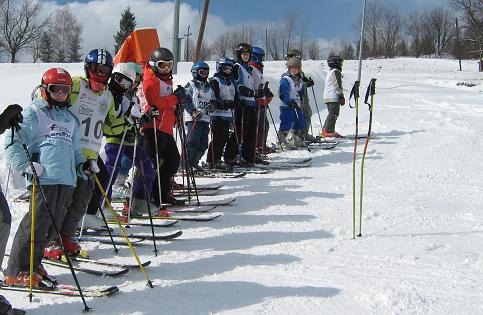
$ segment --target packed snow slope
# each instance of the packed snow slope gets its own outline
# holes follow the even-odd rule
[[[365,168],[365,187],[362,230],[363,237],[352,240],[352,170],[353,140],[345,140],[333,150],[312,152],[296,151],[283,153],[291,157],[313,157],[311,167],[227,180],[199,180],[224,184],[218,196],[203,198],[220,199],[230,195],[237,198],[236,204],[216,209],[225,214],[216,221],[204,223],[180,223],[169,229],[157,229],[159,233],[180,229],[184,231],[182,239],[167,243],[158,243],[161,253],[155,259],[150,242],[136,248],[142,260],[154,261],[146,270],[156,286],[149,290],[141,272],[133,270],[121,278],[104,278],[78,273],[82,286],[120,285],[120,292],[116,296],[86,301],[99,314],[440,314],[483,314],[483,179],[481,135],[483,131],[483,81],[476,62],[463,62],[463,72],[457,71],[457,61],[425,59],[364,60],[363,66],[361,96],[371,77],[378,78],[374,106],[373,138],[369,144]],[[0,64],[1,106],[16,102],[27,107],[32,88],[40,81],[41,73],[52,65],[40,64]],[[2,292],[14,305],[28,310],[30,314],[76,314],[82,311],[80,299],[35,295],[34,303],[29,303],[25,293]],[[324,80],[327,69],[323,61],[303,61],[304,72],[315,80],[315,92],[323,121],[327,113],[322,101]],[[10,180],[8,197],[14,220],[11,235],[12,239],[18,223],[27,209],[27,204],[14,203],[12,199],[24,189],[18,176]],[[85,243],[92,257],[133,263],[129,250],[123,247],[117,258],[109,245]],[[355,110],[344,105],[336,127],[339,132],[348,135],[354,133]],[[280,76],[285,70],[284,62],[266,62],[265,73],[276,95]],[[347,61],[343,68],[346,99],[357,74],[357,61]],[[175,83],[184,85],[190,77],[189,64],[181,64]],[[64,269],[47,267],[63,283],[73,283],[70,274]],[[360,131],[367,131],[368,109],[360,101]],[[309,89],[314,114],[312,118],[314,134],[321,130],[312,93]],[[82,74],[82,64],[64,65],[74,75]],[[8,170],[2,159],[1,178],[4,191]],[[275,96],[271,107],[278,122],[278,100]],[[456,85],[461,82],[472,83],[473,87]],[[358,148],[358,162],[363,148],[361,143]],[[272,125],[270,139],[276,141]]]

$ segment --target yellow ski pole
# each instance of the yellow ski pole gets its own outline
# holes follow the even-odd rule
[[[34,245],[35,235],[35,202],[36,184],[35,180],[31,183],[33,183],[32,187],[31,204],[31,227],[30,248],[30,263],[29,296],[29,301],[32,302],[33,296],[33,271],[34,265],[33,267],[34,261],[34,249],[35,243]]]
[[[102,187],[102,186],[96,174],[94,174],[94,177],[97,185],[100,191],[103,196],[104,200],[115,219],[115,221],[119,228],[128,245],[144,276],[147,281],[147,286],[153,289],[153,285],[140,261],[140,260],[126,233],[119,220],[112,206],[106,193]]]

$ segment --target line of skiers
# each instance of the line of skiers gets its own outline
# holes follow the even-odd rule
[[[63,248],[70,254],[77,254],[82,250],[74,235],[83,220],[84,228],[100,229],[104,224],[98,215],[105,200],[96,185],[96,177],[104,189],[109,186],[108,197],[112,192],[112,186],[121,170],[124,174],[135,164],[137,171],[133,172],[132,212],[139,214],[147,213],[147,208],[160,209],[163,204],[183,204],[172,196],[173,178],[180,167],[181,158],[173,130],[186,128],[186,152],[182,152],[191,167],[201,172],[200,160],[208,149],[206,163],[208,168],[218,169],[233,165],[253,166],[257,163],[266,163],[261,154],[273,152],[266,144],[269,125],[267,115],[269,111],[268,106],[274,96],[263,76],[264,50],[242,42],[236,50],[236,61],[224,56],[217,61],[215,74],[209,79],[209,65],[203,61],[196,61],[191,69],[193,79],[183,87],[174,88],[172,79],[173,55],[167,48],[156,48],[147,63],[140,65],[132,62],[113,64],[112,56],[105,49],[95,49],[88,53],[84,61],[85,76],[72,76],[64,69],[52,68],[45,72],[33,95],[32,103],[23,110],[19,105],[10,105],[0,117],[2,131],[12,126],[5,134],[5,156],[12,169],[25,175],[30,190],[35,176],[39,178],[41,186],[33,196],[37,201],[21,221],[13,241],[4,280],[5,285],[28,286],[30,281],[29,265],[32,210],[35,212],[35,245],[33,286],[40,286],[49,276],[41,262],[43,258],[58,259],[64,254]],[[278,94],[281,100],[279,136],[285,145],[301,146],[297,141],[308,139],[311,114],[306,88],[314,85],[313,80],[303,74],[300,51],[292,50],[287,55],[287,72],[282,75]],[[334,129],[339,106],[344,104],[340,71],[343,60],[333,57],[324,96],[328,103],[329,113],[323,131],[325,136],[338,136]],[[0,202],[3,223],[0,227],[0,263],[3,256],[11,222],[7,203],[2,194]],[[28,147],[31,162],[25,153],[24,144]],[[53,223],[59,229],[61,238],[56,235]],[[54,215],[55,223],[50,220],[48,210]],[[42,200],[42,193],[46,198],[46,204]]]

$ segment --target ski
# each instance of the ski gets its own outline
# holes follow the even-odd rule
[[[284,169],[288,169],[303,168],[311,166],[311,162],[301,163],[289,163],[283,162],[275,163],[277,162],[273,162],[268,165],[262,165],[257,164],[257,167],[267,169],[279,169],[277,170]]]
[[[167,234],[156,234],[155,236],[155,240],[170,240],[175,239],[181,236],[183,232],[181,231],[171,233]],[[109,236],[108,232],[103,230],[101,231],[94,231],[90,230],[92,231],[86,231],[85,230],[84,235],[89,236],[101,237],[105,237],[109,238]],[[153,239],[152,235],[144,234],[129,234],[127,235],[130,240],[133,239],[151,240]],[[110,234],[114,237],[125,238],[121,235],[123,234],[116,233],[112,233]],[[149,219],[147,216],[144,218]]]
[[[226,198],[226,199],[211,201],[200,201],[200,207],[196,206],[196,202],[194,198],[192,201],[193,206],[187,205],[172,205],[168,206],[168,210],[173,209],[174,212],[192,212],[188,210],[192,207],[195,211],[193,212],[207,212],[214,209],[219,206],[223,206],[231,204],[235,202],[237,198]],[[212,208],[207,211],[196,211],[196,209],[199,209],[208,208],[210,207]]]
[[[159,221],[155,224],[153,224],[153,227],[157,228],[161,228],[170,227],[174,225],[180,221],[178,220],[167,219],[163,221]],[[149,224],[132,222],[119,222],[124,226],[128,225],[139,226],[152,226]],[[117,222],[115,221],[108,221],[108,224],[111,225],[117,226]],[[127,215],[124,215],[119,218],[127,221]],[[118,208],[114,205],[113,204],[114,210],[119,211],[122,209],[115,209]]]
[[[206,203],[202,202],[200,206],[196,206],[196,204],[192,205],[166,205],[161,210],[169,213],[173,212],[174,213],[178,212],[181,213],[202,213],[207,212],[216,208],[216,206],[226,204],[224,203]],[[114,203],[113,206],[114,210],[119,211],[124,211],[124,206],[118,203]],[[155,227],[163,227],[170,226],[174,224],[168,224],[172,221],[179,222],[176,220],[165,220],[165,222],[160,226],[156,223]],[[150,225],[141,224],[134,224],[132,225],[150,226]],[[123,217],[127,217],[125,214]],[[195,199],[193,196],[193,200]],[[125,224],[127,223],[122,223]]]
[[[52,288],[33,288],[32,291],[33,293],[44,294],[58,295],[62,296],[79,297],[80,295],[76,287],[71,285],[60,284]],[[97,288],[86,288],[81,291],[85,297],[101,297],[110,296],[118,292],[119,288],[116,286],[111,286],[103,289]],[[26,287],[22,287],[8,286],[2,283],[0,285],[0,289],[10,291],[24,292],[28,293],[30,288]]]
[[[310,150],[320,150],[318,149],[325,150],[329,150],[334,148],[340,143],[338,142],[330,143],[330,142],[328,143],[313,143],[308,146]]]
[[[197,190],[198,195],[201,196],[213,196],[218,194],[219,192],[219,190]],[[173,191],[173,196],[178,197],[186,196],[188,195],[188,191],[186,190],[177,190]],[[191,194],[194,195],[194,187],[191,187]]]
[[[237,166],[233,168],[235,172],[241,172],[249,174],[266,174],[270,171],[269,170],[256,167],[245,167]]]
[[[219,185],[201,184],[197,184],[196,186],[198,190],[217,190],[224,186],[223,185]],[[186,186],[179,185],[175,185],[173,189],[174,190],[176,191],[181,190],[186,190],[189,188],[185,185]],[[193,187],[191,184],[191,189],[193,189]]]
[[[205,222],[214,220],[222,216],[222,214],[210,214],[212,215],[207,215],[187,216],[189,215],[183,216],[153,216],[152,219],[168,219],[170,218],[182,221],[183,221]],[[147,216],[136,216],[131,218],[135,219],[149,219],[149,217]]]
[[[70,257],[72,261],[86,262],[104,266],[122,268],[127,268],[131,269],[134,268],[139,268],[139,264],[122,264],[111,262],[102,261],[90,258],[87,258],[79,256]],[[151,263],[151,261],[147,261],[141,264],[143,265],[141,266],[145,267],[149,266]],[[65,256],[63,256],[61,261],[65,261]]]
[[[77,264],[73,263],[73,269],[79,271],[94,275],[101,276],[105,276],[116,277],[125,274],[129,271],[129,268],[126,268],[122,267],[121,269],[117,270],[106,270],[108,269],[100,270],[91,268],[83,266],[77,263]],[[54,266],[68,269],[69,267],[68,263],[60,260],[57,260],[45,259],[45,257],[42,261],[43,263]]]
[[[273,162],[276,163],[282,162],[284,163],[303,164],[312,161],[312,157],[309,157],[305,158],[277,158],[267,160],[271,163]]]
[[[103,244],[112,245],[112,241],[108,238],[95,236],[83,236],[81,240],[77,240],[80,241],[93,242],[97,242]],[[130,239],[130,243],[134,246],[141,245],[140,243],[148,239],[146,238],[138,238],[136,239]],[[129,246],[123,237],[123,239],[122,240],[114,239],[114,245],[121,246]]]
[[[247,174],[243,172],[221,172],[203,171],[205,172],[195,174],[196,177],[217,178],[238,178],[243,177]]]

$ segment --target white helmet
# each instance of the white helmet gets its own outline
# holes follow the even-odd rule
[[[119,75],[120,75],[130,80],[132,85],[135,82],[136,78],[136,73],[134,69],[126,63],[119,63],[114,66],[112,73],[112,77],[119,83],[120,82],[118,79]]]

